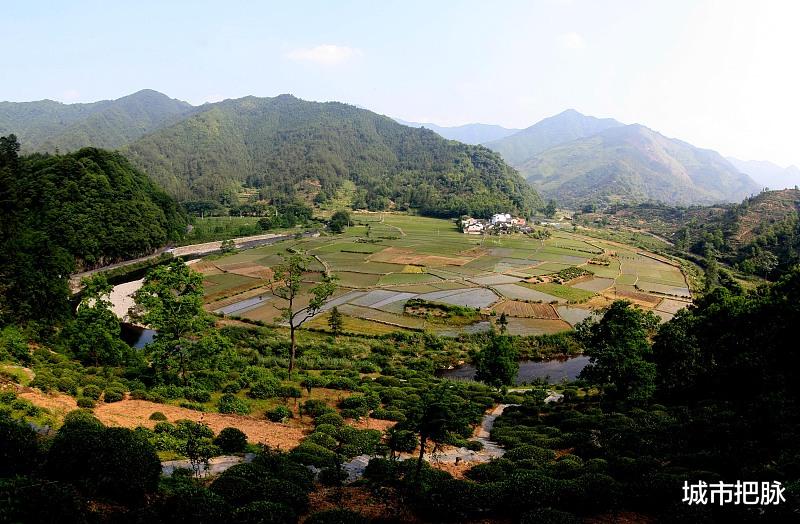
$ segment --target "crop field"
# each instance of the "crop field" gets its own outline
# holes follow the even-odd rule
[[[571,287],[559,284],[551,283],[542,283],[540,284],[528,284],[533,289],[554,296],[565,299],[570,302],[581,302],[587,300],[592,297],[595,293],[587,290],[575,287]]]
[[[352,226],[342,234],[294,239],[203,260],[194,266],[205,276],[207,309],[271,323],[280,322],[281,299],[269,297],[268,285],[274,267],[288,250],[311,255],[309,272],[302,277],[307,289],[327,271],[338,278],[338,293],[308,325],[322,329],[328,311],[335,305],[345,316],[345,324],[355,333],[382,333],[394,329],[431,329],[448,331],[442,324],[427,327],[425,319],[404,313],[404,303],[413,298],[482,310],[473,326],[450,326],[459,333],[488,329],[489,311],[515,318],[515,333],[553,333],[570,327],[612,300],[626,298],[646,308],[656,308],[666,316],[687,302],[671,303],[664,298],[690,298],[682,272],[669,262],[635,247],[555,229],[549,239],[536,239],[520,234],[482,237],[462,234],[453,221],[390,213],[355,213]],[[558,272],[569,268],[585,269],[594,275],[567,286],[548,281]],[[608,261],[608,266],[587,263],[598,256]],[[567,303],[585,303],[582,308],[566,307]]]

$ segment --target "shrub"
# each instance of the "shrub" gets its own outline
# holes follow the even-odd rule
[[[302,442],[299,446],[293,449],[290,454],[293,458],[302,464],[307,465],[311,465],[322,468],[334,466],[338,463],[336,453],[320,445],[306,440]]]
[[[149,416],[149,420],[156,421],[166,421],[167,419],[166,415],[164,413],[160,412],[156,411],[158,412],[154,412]]]
[[[184,397],[188,400],[202,403],[210,401],[211,397],[210,392],[201,389],[191,388],[184,388]]]
[[[84,397],[94,400],[99,400],[101,393],[101,389],[97,386],[93,384],[89,384],[84,387],[82,393]]]
[[[245,415],[250,413],[250,406],[246,401],[232,394],[226,393],[221,396],[218,402],[218,411],[221,413],[238,414]]]
[[[531,445],[523,445],[510,450],[503,456],[511,461],[530,460],[543,464],[551,461],[556,457],[552,450]]]
[[[214,440],[214,444],[218,446],[224,453],[235,453],[244,451],[247,445],[247,438],[244,432],[236,428],[230,427],[226,427],[220,431],[220,432]]]
[[[318,426],[324,424],[329,424],[338,427],[344,425],[344,420],[342,416],[334,412],[329,412],[321,415],[315,418],[315,425]]]
[[[269,380],[261,380],[251,385],[251,388],[248,394],[251,398],[258,399],[269,399],[277,396],[277,393],[280,386],[276,379],[271,379]]]
[[[306,414],[314,418],[316,418],[326,413],[335,413],[335,410],[329,406],[322,400],[311,399],[304,402],[301,407],[301,413]]]
[[[284,504],[263,500],[250,503],[235,510],[232,522],[239,524],[278,524],[293,523],[297,521],[297,515],[293,510]]]
[[[272,409],[267,412],[266,416],[270,421],[275,422],[282,422],[288,418],[292,417],[292,413],[286,406],[279,405]]]
[[[109,403],[117,402],[123,400],[125,392],[119,389],[107,389],[104,394],[104,402]]]
[[[479,441],[472,440],[468,440],[464,442],[464,447],[469,450],[474,451],[479,451],[483,449],[483,444]]]
[[[77,406],[81,408],[90,409],[92,409],[96,406],[95,401],[90,398],[84,397],[79,397],[77,400]]]
[[[406,419],[405,415],[401,411],[397,410],[391,410],[383,408],[378,408],[373,411],[371,415],[372,418],[376,419],[394,421],[402,422]]]
[[[332,436],[330,434],[317,431],[308,436],[305,440],[322,446],[329,449],[335,449],[339,442]]]
[[[176,426],[166,421],[160,421],[155,424],[154,429],[153,428],[154,433],[167,433],[169,434],[176,430]]]

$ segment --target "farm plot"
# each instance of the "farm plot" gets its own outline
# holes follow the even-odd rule
[[[353,333],[365,335],[382,335],[406,330],[400,327],[346,315],[342,315],[342,331],[346,333]],[[319,330],[330,331],[328,323],[329,313],[325,313],[314,318],[307,323],[306,327]]]
[[[573,326],[589,317],[593,315],[593,310],[559,305],[556,308],[561,319]]]
[[[619,285],[614,288],[614,293],[618,298],[631,300],[632,301],[641,303],[649,307],[653,307],[661,301],[661,298],[638,291],[631,286],[621,286]]]
[[[579,282],[571,285],[570,287],[584,290],[594,292],[599,292],[609,288],[614,284],[614,280],[607,278],[591,278],[591,279]]]
[[[254,309],[275,298],[274,296],[268,293],[249,298],[224,306],[214,310],[214,313],[217,313],[225,315],[238,315],[251,309]]]
[[[228,273],[221,273],[223,274],[207,275],[204,279],[204,298],[209,301],[237,291],[242,291],[255,286],[263,282],[261,279]]]
[[[426,300],[459,306],[477,308],[485,308],[497,301],[498,299],[497,295],[489,289],[483,288],[469,288],[462,290],[452,290],[432,293],[421,295],[418,298]]]
[[[441,279],[435,275],[427,273],[389,273],[391,274],[383,275],[379,280],[379,285],[403,285],[429,283],[433,283],[438,281]]]
[[[425,319],[396,314],[366,307],[349,304],[344,304],[338,308],[343,314],[367,320],[370,320],[412,329],[422,329],[425,323]]]
[[[520,279],[516,277],[506,275],[498,274],[493,274],[493,275],[469,278],[468,280],[476,284],[485,286],[489,286],[498,284],[502,284],[515,283],[520,281]]]
[[[655,309],[661,311],[668,313],[675,314],[682,309],[688,307],[691,303],[683,301],[670,299],[663,299],[657,306]]]
[[[521,335],[525,336],[547,334],[551,334],[570,330],[571,326],[566,322],[562,320],[556,320],[532,318],[515,318],[513,317],[508,319],[508,324],[507,329],[509,334],[514,335]]]
[[[655,283],[644,280],[640,280],[635,287],[644,291],[651,292],[685,298],[691,298],[691,293],[689,289],[685,287],[678,287]]]
[[[509,317],[533,318],[558,320],[560,316],[556,312],[552,305],[548,304],[523,302],[521,301],[505,300],[492,307],[493,311],[498,315],[505,313]]]
[[[502,295],[510,299],[536,301],[548,303],[555,302],[562,303],[566,302],[566,300],[531,288],[516,284],[500,284],[492,287]]]
[[[554,283],[545,283],[535,284],[523,283],[522,285],[543,293],[550,295],[572,302],[581,302],[589,299],[596,293],[575,287],[571,287]]]
[[[379,280],[382,275],[376,274],[349,272],[340,271],[334,273],[338,278],[338,284],[341,286],[353,288],[368,288],[377,286]]]
[[[667,322],[673,318],[674,318],[674,315],[670,313],[658,310],[653,310],[653,313],[657,315],[661,320],[663,322]]]

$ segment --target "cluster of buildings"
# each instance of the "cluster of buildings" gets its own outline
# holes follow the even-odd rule
[[[466,216],[461,218],[460,222],[463,233],[468,234],[497,234],[515,232],[524,232],[530,229],[525,218],[515,217],[508,213],[497,213],[487,220],[483,219],[478,219]]]

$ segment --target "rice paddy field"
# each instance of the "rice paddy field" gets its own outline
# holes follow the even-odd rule
[[[390,213],[355,213],[354,225],[341,235],[297,239],[251,249],[221,257],[210,257],[194,266],[204,274],[207,310],[267,323],[280,323],[281,300],[270,293],[271,268],[282,261],[281,254],[290,249],[312,255],[310,270],[304,277],[307,290],[327,271],[338,278],[338,291],[306,326],[326,330],[328,314],[335,305],[345,317],[345,330],[366,334],[379,334],[394,330],[427,330],[457,334],[483,330],[495,316],[505,313],[509,320],[509,331],[515,334],[539,334],[567,330],[611,300],[625,298],[667,319],[691,302],[691,293],[678,264],[633,246],[554,229],[546,241],[521,234],[482,237],[462,234],[453,221]],[[410,298],[475,309],[477,314],[475,325],[443,327],[441,319],[429,319],[406,313],[405,304]],[[570,267],[584,268],[591,275],[565,282],[555,274]],[[608,265],[589,264],[589,260],[601,256],[609,261]]]

